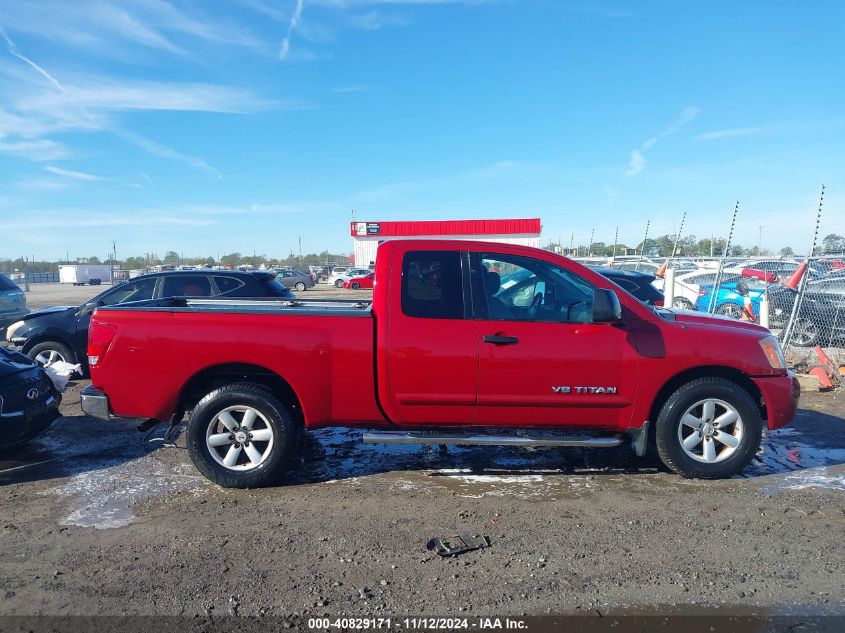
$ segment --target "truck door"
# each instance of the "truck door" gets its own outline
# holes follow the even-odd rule
[[[557,264],[532,257],[483,252],[470,254],[474,311],[477,318],[479,349],[479,381],[475,424],[492,426],[554,426],[627,428],[637,383],[637,356],[633,336],[623,324],[592,324],[591,318],[594,285]]]
[[[475,322],[467,317],[467,302],[464,290],[465,254],[456,250],[422,250],[404,251],[400,248],[390,257],[390,287],[376,292],[389,293],[388,302],[389,317],[378,324],[378,339],[386,342],[386,356],[379,355],[378,387],[380,403],[388,417],[395,423],[405,425],[448,424],[468,424],[472,422],[476,397],[478,350]]]

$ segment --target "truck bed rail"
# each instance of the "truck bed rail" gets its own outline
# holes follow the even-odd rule
[[[288,299],[282,300],[271,298],[250,298],[227,299],[180,297],[168,297],[166,298],[131,302],[98,308],[98,311],[142,311],[163,312],[276,314],[327,316],[362,317],[367,318],[371,316],[372,302],[350,299],[333,300],[313,299]]]

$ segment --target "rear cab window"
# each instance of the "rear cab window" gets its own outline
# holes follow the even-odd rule
[[[410,251],[404,254],[402,270],[402,288],[401,294],[402,312],[407,316],[420,318],[443,319],[463,319],[465,315],[462,279],[461,256],[460,251]]]

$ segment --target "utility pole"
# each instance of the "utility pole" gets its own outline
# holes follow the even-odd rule
[[[570,241],[569,256],[571,257],[573,252],[574,238],[574,232],[572,232],[571,235]]]
[[[30,280],[29,265],[29,261],[27,256],[25,256],[24,259],[25,290],[25,292],[30,292]]]
[[[298,264],[301,268],[302,262],[302,253],[301,240],[301,236],[299,236],[298,239],[298,247],[299,251],[298,258]]]
[[[595,231],[594,227],[591,231],[590,241],[588,249],[588,257],[592,257],[592,247],[594,239],[594,231]]]
[[[613,247],[613,259],[615,259],[616,254],[617,250],[618,238],[618,227],[619,229],[618,225],[616,228]]]
[[[758,255],[762,255],[762,248],[761,244],[762,234],[762,225],[758,226]]]

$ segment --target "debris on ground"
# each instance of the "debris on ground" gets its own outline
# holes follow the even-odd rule
[[[472,536],[464,534],[445,538],[435,537],[428,541],[426,548],[443,557],[457,556],[462,553],[479,549],[485,548],[490,546],[490,537],[479,535]]]

